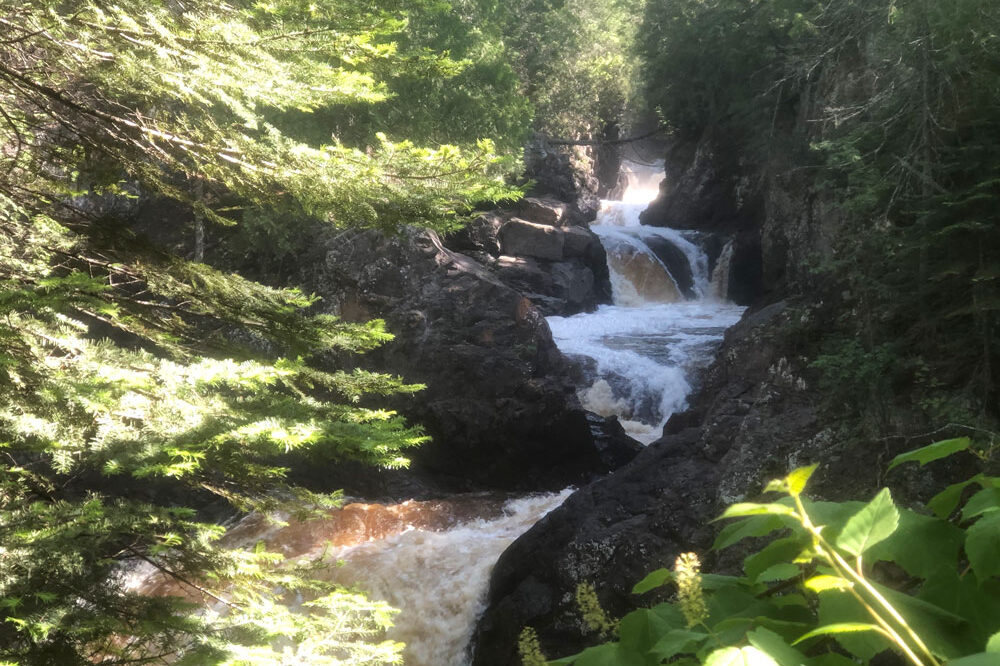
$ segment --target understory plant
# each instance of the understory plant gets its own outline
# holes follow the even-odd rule
[[[997,666],[1000,657],[1000,478],[983,473],[944,489],[927,502],[928,513],[897,507],[888,488],[881,489],[869,503],[810,501],[803,493],[816,465],[795,470],[767,485],[765,492],[781,495],[775,502],[739,503],[728,507],[718,520],[731,521],[720,532],[712,548],[719,551],[751,538],[769,537],[769,541],[744,559],[742,576],[702,574],[695,553],[681,554],[673,570],[655,570],[632,589],[638,595],[669,585],[677,586],[674,600],[631,612],[620,620],[617,639],[549,664],[644,666],[658,664],[721,666],[846,666],[872,663],[877,654],[896,653],[898,662],[918,666]],[[988,460],[993,448],[977,448],[968,437],[942,441],[895,457],[888,470],[913,461],[921,465],[964,451]]]

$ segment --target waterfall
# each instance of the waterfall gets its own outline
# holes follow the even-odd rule
[[[660,437],[662,427],[671,414],[684,408],[692,386],[695,370],[707,364],[721,340],[723,331],[737,321],[743,309],[725,302],[720,286],[728,281],[728,267],[732,252],[731,243],[710,275],[708,258],[697,242],[697,232],[640,225],[639,215],[659,191],[658,184],[662,177],[662,165],[647,166],[627,163],[623,166],[628,184],[621,201],[604,201],[592,229],[600,238],[607,252],[614,305],[601,307],[595,312],[566,317],[547,318],[558,347],[569,356],[588,360],[582,365],[590,370],[590,384],[578,392],[585,408],[605,416],[618,416],[629,435],[647,444]]]
[[[734,253],[734,242],[730,240],[723,248],[713,270],[710,282],[712,296],[718,299],[723,300],[727,298],[728,294],[731,264]]]
[[[593,228],[607,250],[615,303],[588,314],[547,318],[555,339],[563,353],[584,360],[583,366],[590,369],[590,382],[579,391],[585,407],[606,416],[617,416],[632,436],[648,444],[659,437],[667,417],[684,406],[698,368],[707,364],[721,340],[723,331],[737,321],[743,309],[723,301],[732,247],[728,245],[711,273],[695,232],[641,226],[638,215],[657,192],[663,167],[625,164],[628,187],[621,201],[605,201]],[[402,610],[388,638],[406,642],[405,663],[409,666],[462,666],[469,663],[468,649],[475,623],[484,607],[490,573],[499,556],[510,543],[568,497],[569,491],[511,499],[480,495],[455,496],[445,500],[391,504],[354,502],[318,520],[302,522],[290,518],[280,526],[250,515],[225,536],[228,547],[250,547],[259,542],[293,560],[322,557],[341,564],[325,569],[331,581],[359,589]],[[152,568],[139,568],[129,575],[130,585],[149,594],[184,594],[164,581]]]

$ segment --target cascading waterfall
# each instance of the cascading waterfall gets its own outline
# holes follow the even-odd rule
[[[690,391],[692,370],[708,362],[725,329],[737,321],[743,309],[723,302],[718,290],[728,279],[728,260],[733,250],[724,251],[711,275],[696,233],[639,225],[639,214],[656,194],[663,167],[625,164],[628,186],[621,201],[605,201],[593,231],[598,234],[607,251],[615,302],[592,313],[547,319],[562,352],[581,359],[592,372],[592,383],[579,392],[585,407],[601,414],[620,417],[628,432],[644,443],[657,438],[668,415],[682,408]],[[468,647],[477,618],[484,608],[490,572],[505,547],[568,497],[569,491],[510,499],[470,495],[429,502],[407,501],[396,505],[353,503],[330,513],[326,518],[304,522],[292,520],[279,526],[250,515],[225,537],[230,547],[247,547],[259,542],[293,559],[322,557],[342,564],[326,569],[330,580],[359,589],[402,610],[389,637],[406,643],[405,662],[408,666],[462,666],[469,662]],[[138,568],[130,574],[131,585],[151,594],[184,594],[150,569]]]
[[[692,371],[707,364],[719,343],[725,329],[737,322],[743,308],[726,303],[720,290],[727,278],[731,245],[717,263],[716,269],[710,276],[708,258],[697,242],[697,233],[642,225],[638,216],[659,191],[656,185],[662,177],[662,165],[647,166],[625,163],[627,186],[622,201],[604,201],[596,222],[592,227],[607,251],[614,303],[591,313],[547,318],[558,346],[565,354],[581,359],[592,376],[591,384],[579,392],[585,408],[603,415],[619,417],[627,433],[646,444],[658,438],[669,415],[684,408],[691,387]]]

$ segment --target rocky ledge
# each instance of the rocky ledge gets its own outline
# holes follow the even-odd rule
[[[489,488],[516,490],[554,489],[584,482],[624,463],[634,455],[638,447],[616,424],[584,411],[575,395],[570,366],[556,348],[542,314],[525,295],[505,284],[498,275],[469,257],[446,248],[434,232],[411,229],[391,238],[376,232],[336,232],[328,230],[317,233],[309,253],[300,257],[296,283],[322,296],[325,309],[351,322],[383,318],[396,339],[362,358],[367,368],[390,368],[410,382],[426,384],[424,391],[397,400],[393,407],[425,427],[434,440],[414,453],[415,470],[452,489]]]
[[[450,248],[466,253],[487,267],[498,279],[526,296],[544,316],[556,315],[566,316],[596,308],[599,304],[611,302],[611,291],[605,251],[599,239],[573,211],[574,206],[553,197],[543,196],[525,198],[512,208],[483,215],[446,241]]]

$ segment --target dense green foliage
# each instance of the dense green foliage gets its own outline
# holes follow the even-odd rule
[[[337,504],[337,494],[315,494],[286,482],[290,466],[352,460],[387,467],[406,465],[405,450],[425,440],[420,431],[377,405],[382,397],[419,389],[395,377],[316,365],[326,352],[363,353],[390,338],[380,322],[348,324],[310,312],[315,300],[291,289],[273,289],[164,252],[135,237],[126,223],[137,197],[178,201],[206,225],[308,217],[344,226],[394,229],[405,222],[450,230],[478,203],[513,195],[504,180],[517,160],[499,153],[490,135],[509,149],[528,127],[524,100],[512,94],[512,73],[500,60],[479,57],[498,46],[468,29],[436,23],[435,15],[452,11],[442,3],[269,2],[249,3],[72,0],[60,3],[4,0],[0,2],[0,544],[0,661],[28,665],[175,663],[197,664],[386,663],[398,661],[400,645],[381,641],[391,610],[311,578],[311,563],[286,564],[278,554],[225,547],[220,526],[205,522],[195,510],[221,498],[232,510],[320,510]],[[165,595],[146,596],[129,575],[140,564],[165,576]],[[461,123],[440,122],[445,106],[483,100]],[[314,131],[332,117],[339,124],[324,134],[302,130],[311,117]],[[420,108],[404,96],[421,90]]]
[[[535,128],[547,135],[572,138],[586,135],[600,136],[607,126],[631,121],[640,109],[637,103],[637,75],[632,46],[646,0],[516,0],[505,4],[498,10],[515,70],[524,84],[524,92],[534,105],[536,113]]]
[[[882,433],[894,426],[886,415],[911,402],[922,406],[928,422],[955,420],[968,423],[996,417],[1000,287],[1000,234],[996,147],[1000,126],[996,54],[1000,38],[1000,6],[989,0],[937,3],[918,0],[824,1],[661,0],[649,2],[640,38],[651,102],[681,137],[713,136],[727,154],[736,154],[746,171],[806,190],[829,204],[826,235],[837,238],[835,252],[824,257],[805,287],[838,302],[843,316],[819,333],[828,340],[818,367],[838,373],[827,382],[844,388],[837,408],[874,412],[866,422]],[[869,357],[855,377],[844,377],[859,354]]]
[[[942,491],[927,503],[934,515],[898,508],[886,487],[869,502],[814,502],[802,495],[815,466],[799,469],[767,486],[766,491],[785,495],[778,502],[732,504],[720,518],[735,519],[719,532],[714,549],[730,548],[750,538],[768,537],[768,542],[745,557],[742,576],[701,574],[694,554],[681,555],[674,570],[661,569],[650,574],[632,590],[639,595],[667,585],[676,586],[675,600],[632,612],[620,620],[617,639],[550,664],[654,665],[664,663],[712,666],[739,664],[749,666],[846,666],[853,663],[869,664],[878,655],[891,650],[913,666],[985,666],[1000,660],[1000,566],[995,557],[1000,537],[1000,478],[984,472]],[[888,469],[914,461],[921,465],[969,450],[989,466],[994,449],[975,449],[968,438],[943,441],[896,457]]]

